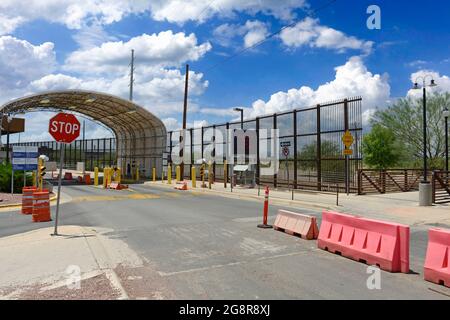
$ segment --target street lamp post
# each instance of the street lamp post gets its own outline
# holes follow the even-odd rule
[[[240,112],[241,126],[242,131],[243,129],[243,112],[244,112],[243,108],[235,108],[232,110],[239,112]]]
[[[445,133],[445,169],[448,173],[449,169],[449,165],[448,167],[449,162],[448,155],[448,118],[450,114],[450,112],[446,106],[443,112],[444,117]]]
[[[427,178],[428,173],[427,162],[427,129],[426,106],[426,80],[429,76],[431,79],[429,86],[432,87],[436,86],[435,82],[432,75],[424,75],[426,76],[421,76],[416,79],[413,89],[420,89],[417,81],[422,80],[423,98],[423,160],[423,179],[419,186],[419,206],[432,206],[432,187]]]

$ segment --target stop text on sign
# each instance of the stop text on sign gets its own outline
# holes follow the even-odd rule
[[[54,133],[64,134],[68,134],[72,135],[76,133],[76,132],[80,130],[80,128],[79,124],[74,124],[69,122],[65,123],[66,122],[62,122],[53,121],[50,125],[50,131]]]
[[[64,143],[70,143],[76,139],[79,136],[81,127],[79,122],[73,114],[59,113],[51,118],[49,124],[49,132],[56,141]]]

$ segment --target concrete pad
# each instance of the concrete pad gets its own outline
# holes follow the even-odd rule
[[[132,266],[142,266],[142,260],[121,240],[108,238],[103,234],[112,231],[104,228],[98,228],[74,226],[60,226],[58,230],[59,236],[52,236],[53,228],[45,228],[11,236],[0,238],[0,255],[2,259],[0,266],[0,297],[9,298],[16,296],[30,288],[40,287],[44,291],[53,290],[66,285],[67,280],[79,270],[81,278],[91,278],[103,274],[109,281],[111,286],[121,293],[120,298],[128,298],[113,270],[119,265]]]

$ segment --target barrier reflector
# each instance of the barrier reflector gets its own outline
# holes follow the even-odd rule
[[[128,185],[124,185],[117,182],[114,181],[110,183],[108,187],[111,189],[117,190],[128,189]]]
[[[285,210],[278,210],[277,216],[273,226],[275,230],[281,231],[292,235],[296,235],[308,240],[317,239],[319,232],[317,224],[316,217],[308,215],[296,213]]]
[[[51,221],[50,207],[49,192],[48,190],[43,190],[41,191],[37,191],[33,193],[33,198],[32,221],[34,222],[42,222]]]
[[[323,211],[318,240],[318,247],[331,252],[340,254],[351,259],[372,265],[376,265],[385,271],[409,273],[409,226],[383,221],[364,218],[335,212]]]
[[[176,186],[175,189],[180,190],[188,190],[187,183],[188,182],[184,181],[181,184],[181,186]],[[177,184],[180,184],[178,181]]]
[[[429,237],[425,261],[424,268],[424,279],[431,282],[444,285],[450,288],[450,229],[434,228],[429,229]]]
[[[22,204],[21,213],[24,214],[32,214],[33,210],[33,192],[37,192],[37,187],[23,187],[22,192]]]

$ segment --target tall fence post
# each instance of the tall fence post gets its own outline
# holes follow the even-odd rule
[[[358,195],[362,195],[363,194],[362,187],[362,170],[360,169],[358,169],[357,181],[358,183]]]
[[[276,130],[277,128],[277,113],[273,114],[273,129]],[[277,187],[277,177],[278,177],[277,173],[274,173],[274,179],[273,181],[274,185],[274,189],[278,188]],[[280,142],[278,141],[277,140],[274,144],[275,148],[275,150],[278,150],[278,145],[275,145],[276,144]],[[277,155],[272,155],[272,157],[277,157]],[[278,138],[278,135],[277,136]]]
[[[435,178],[436,173],[434,170],[432,173],[432,177],[431,181],[432,185],[432,203],[435,203],[436,201],[436,176]]]
[[[349,156],[347,155],[345,155],[345,188],[347,195],[348,195],[350,191],[349,180]],[[344,128],[345,132],[347,132],[349,128],[348,109],[348,99],[344,99]]]
[[[297,138],[297,110],[294,110],[293,113],[293,136],[294,142],[293,140],[294,150],[294,162],[293,166],[294,174],[293,180],[294,178],[294,189],[297,189],[298,177],[298,170],[297,155],[298,151]]]
[[[316,108],[317,108],[316,122],[317,138],[317,143],[316,148],[317,148],[316,152],[317,178],[317,187],[318,191],[321,191],[322,187],[321,188],[322,180],[321,159],[322,159],[321,140],[321,107],[319,103]],[[348,118],[347,121],[348,123]]]

